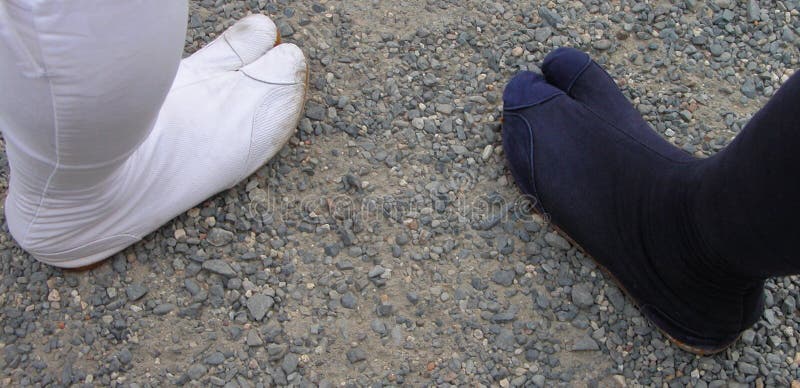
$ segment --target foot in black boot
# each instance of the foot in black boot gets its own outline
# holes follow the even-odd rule
[[[681,348],[699,354],[709,354],[721,351],[736,341],[741,332],[757,320],[762,311],[763,279],[729,265],[729,258],[720,256],[718,247],[710,243],[705,233],[714,229],[709,220],[700,220],[693,210],[698,202],[697,188],[712,167],[704,160],[694,158],[667,142],[654,132],[622,94],[605,71],[585,54],[573,49],[558,49],[547,57],[542,67],[545,77],[529,72],[520,73],[508,84],[504,93],[503,143],[511,171],[522,191],[535,197],[540,211],[544,211],[557,226],[593,257],[633,300],[647,318]]]

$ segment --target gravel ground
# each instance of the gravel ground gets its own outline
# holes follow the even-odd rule
[[[0,235],[0,364],[2,385],[155,386],[171,385],[249,387],[284,385],[313,386],[449,385],[488,386],[665,386],[726,387],[800,385],[797,303],[800,293],[797,277],[769,281],[765,316],[734,347],[714,357],[697,357],[679,350],[658,333],[584,255],[528,210],[505,167],[500,140],[501,95],[505,82],[521,69],[533,69],[552,48],[565,45],[583,48],[606,66],[648,121],[667,139],[691,153],[707,157],[725,146],[798,66],[799,0],[615,2],[558,0],[549,2],[419,1],[245,1],[205,0],[192,2],[186,49],[190,54],[248,12],[262,12],[276,19],[285,40],[299,44],[308,55],[311,73],[309,100],[296,136],[273,161],[238,186],[204,202],[89,273],[66,272],[40,265],[18,249],[4,227]]]

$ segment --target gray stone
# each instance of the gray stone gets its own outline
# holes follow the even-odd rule
[[[575,305],[580,308],[586,308],[591,307],[594,303],[594,299],[591,292],[591,285],[585,283],[581,283],[576,285],[572,287],[571,294],[572,300]]]
[[[410,236],[405,232],[399,232],[395,237],[395,243],[401,246],[408,244],[410,241]]]
[[[258,321],[262,320],[274,303],[274,299],[270,296],[262,294],[256,294],[247,299],[247,307],[254,320]]]
[[[451,146],[452,151],[458,155],[463,155],[467,153],[468,151],[468,149],[462,145],[458,144]]]
[[[337,269],[342,270],[352,270],[354,267],[352,263],[348,260],[344,259],[346,260],[341,260],[336,262],[336,265]]]
[[[547,26],[536,29],[534,32],[534,39],[538,42],[545,42],[552,34],[552,28]]]
[[[366,353],[360,348],[352,348],[346,352],[346,356],[349,362],[353,364],[366,360]]]
[[[368,273],[368,277],[372,278],[380,276],[385,273],[385,269],[382,266],[378,265],[372,268]]]
[[[516,313],[511,311],[507,312],[499,313],[493,315],[491,319],[493,321],[491,322],[500,323],[509,322],[515,320],[516,318]]]
[[[202,268],[211,272],[228,277],[235,277],[236,273],[228,263],[222,260],[218,259],[211,260],[203,261]]]
[[[539,16],[547,23],[554,28],[558,23],[561,23],[562,19],[558,14],[544,6],[540,6],[538,10]]]
[[[127,365],[131,363],[133,357],[132,354],[128,348],[123,348],[117,355],[118,360],[124,365]]]
[[[293,353],[287,353],[284,357],[282,362],[281,367],[286,374],[290,374],[296,371],[299,361],[298,356]]]
[[[761,20],[761,10],[759,4],[757,0],[748,0],[747,6],[748,14],[748,20],[752,22]]]
[[[436,111],[445,115],[449,115],[453,112],[454,108],[453,105],[449,104],[436,104]]]
[[[318,121],[323,121],[326,117],[326,111],[325,107],[313,101],[307,101],[305,107],[305,115],[310,119]]]
[[[224,229],[215,227],[210,230],[207,235],[206,240],[211,245],[219,247],[230,243],[234,239],[235,235],[231,232]]]
[[[217,351],[212,353],[203,360],[205,364],[214,366],[223,364],[225,360],[225,359],[224,355],[220,352]]]
[[[492,275],[492,281],[503,286],[508,286],[512,285],[515,277],[515,272],[512,270],[504,270],[496,270]]]
[[[607,298],[616,311],[620,312],[624,310],[625,304],[625,297],[621,291],[615,286],[612,285],[607,288],[606,295]]]
[[[743,83],[741,86],[740,90],[745,96],[749,98],[753,98],[757,97],[757,92],[756,87],[754,82],[751,78],[747,78]]]
[[[173,304],[169,303],[165,303],[157,306],[153,309],[153,314],[157,315],[162,316],[167,314],[176,308],[177,307]]]
[[[126,287],[126,294],[129,301],[135,301],[143,297],[149,290],[146,286],[138,283],[133,283]]]
[[[350,309],[354,309],[356,307],[357,301],[354,295],[350,292],[347,292],[341,296],[340,301],[341,305],[346,308]]]
[[[612,47],[612,43],[610,40],[606,39],[599,39],[601,40],[594,41],[592,44],[593,48],[597,49],[598,50],[607,50]]]
[[[738,367],[739,371],[746,375],[758,375],[759,373],[759,368],[756,366],[752,364],[743,361],[739,361],[737,364],[737,369]]]
[[[382,320],[378,319],[373,319],[370,325],[370,326],[373,331],[378,334],[382,336],[386,334],[387,334],[387,329],[385,324]]]
[[[751,329],[746,329],[742,334],[742,342],[748,345],[753,345],[756,333]]]
[[[187,374],[192,380],[198,380],[206,374],[207,370],[205,366],[201,364],[196,363],[189,367]]]
[[[574,342],[572,349],[574,351],[595,351],[601,349],[597,343],[590,335],[586,334]]]
[[[550,246],[566,250],[570,249],[571,247],[570,243],[565,239],[558,234],[554,232],[550,232],[545,235],[545,240]]]
[[[251,347],[255,347],[263,345],[263,341],[256,330],[252,329],[248,331],[246,338],[246,344]]]

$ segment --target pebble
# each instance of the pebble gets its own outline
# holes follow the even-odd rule
[[[249,330],[246,337],[246,344],[251,347],[263,346],[263,341],[256,330]]]
[[[284,357],[281,366],[284,372],[288,374],[294,373],[297,369],[299,361],[298,356],[292,353],[287,353]]]
[[[225,360],[225,359],[224,355],[220,352],[217,351],[212,353],[204,359],[204,363],[208,365],[214,366],[223,364]]]
[[[596,341],[592,337],[588,335],[584,335],[574,342],[572,349],[574,351],[595,351],[600,349],[600,348]]]
[[[51,289],[49,293],[48,292],[47,300],[50,302],[57,302],[61,301],[61,299],[60,292],[56,289]]]
[[[594,303],[594,299],[591,292],[591,286],[585,283],[581,283],[576,285],[572,287],[571,295],[573,303],[580,308],[586,308],[591,307]]]
[[[274,301],[272,297],[267,295],[261,294],[256,294],[247,299],[247,307],[253,319],[257,321],[261,321],[269,310],[274,304]]]
[[[569,242],[558,234],[553,232],[545,234],[545,241],[551,246],[565,250],[570,250],[571,246]]]
[[[376,333],[380,335],[384,335],[387,334],[387,329],[385,324],[382,320],[378,319],[373,319],[370,325],[370,326],[372,330]]]
[[[211,260],[203,261],[202,268],[214,273],[228,277],[232,277],[236,276],[236,273],[228,263],[222,260],[216,259]]]
[[[386,270],[381,266],[377,265],[378,266],[374,266],[368,273],[368,277],[372,278],[380,276],[384,274]]]
[[[177,307],[173,304],[169,303],[165,303],[157,306],[153,309],[153,314],[161,316],[165,315],[174,310]]]
[[[515,272],[512,270],[498,270],[493,272],[492,277],[492,281],[498,284],[506,287],[512,285],[513,281],[515,277]]]
[[[607,50],[612,47],[612,43],[610,40],[606,39],[602,39],[595,41],[594,41],[591,46],[597,50]]]
[[[356,306],[357,301],[355,297],[352,293],[348,292],[341,296],[340,302],[343,307],[350,309],[354,309]]]
[[[561,17],[553,11],[543,6],[538,8],[538,12],[539,16],[547,22],[550,26],[555,27],[562,21]]]
[[[187,371],[187,374],[191,380],[198,380],[202,377],[207,373],[207,369],[204,365],[200,364],[192,364]]]
[[[354,364],[366,360],[366,354],[362,349],[358,348],[354,348],[352,349],[351,349],[346,352],[346,356],[348,360],[351,364]]]
[[[211,245],[219,247],[230,243],[234,239],[234,235],[232,232],[219,228],[215,227],[210,230],[207,235],[206,239]]]
[[[140,299],[150,290],[145,286],[139,283],[135,283],[127,286],[125,290],[127,297],[130,301],[135,301]]]

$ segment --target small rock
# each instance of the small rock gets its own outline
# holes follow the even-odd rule
[[[342,270],[351,270],[355,267],[354,266],[351,261],[344,259],[346,260],[341,260],[336,263],[336,265],[337,269]]]
[[[581,283],[576,285],[572,288],[571,295],[573,303],[578,307],[582,308],[586,308],[591,307],[594,303],[594,299],[591,292],[591,286],[585,283]]]
[[[223,364],[225,360],[225,359],[224,355],[220,352],[217,351],[212,353],[207,357],[205,358],[204,362],[205,364],[214,366]]]
[[[749,0],[747,5],[748,15],[748,20],[752,22],[760,20],[761,16],[761,10],[759,4],[757,0]]]
[[[50,302],[57,302],[61,301],[60,293],[59,293],[58,289],[52,288],[48,294],[47,300]]]
[[[251,347],[255,347],[263,345],[263,341],[256,330],[249,330],[247,335],[246,338],[246,344]]]
[[[297,356],[293,353],[287,353],[284,357],[282,362],[281,367],[287,375],[292,373],[296,371],[298,364],[299,360]]]
[[[518,47],[514,47],[511,52],[512,56],[517,57],[521,56],[524,52],[524,50],[522,47],[516,46]]]
[[[219,247],[227,244],[231,242],[234,238],[234,234],[231,232],[224,229],[214,227],[210,230],[206,238],[206,239],[211,245]]]
[[[371,323],[370,325],[372,330],[376,333],[382,336],[386,334],[387,333],[387,329],[385,324],[382,320],[378,319],[374,319]]]
[[[132,354],[128,348],[123,348],[117,355],[118,360],[124,365],[125,365],[129,364],[132,360],[133,357]]]
[[[752,364],[746,362],[740,361],[737,364],[739,371],[746,375],[758,375],[759,371],[758,367]]]
[[[323,121],[326,117],[326,108],[318,103],[311,101],[307,101],[305,107],[305,114],[309,119],[317,121]]]
[[[751,98],[755,98],[757,95],[756,87],[754,82],[751,78],[747,78],[743,83],[740,89],[743,95],[744,94],[746,97]]]
[[[185,229],[181,228],[175,230],[174,235],[175,240],[181,241],[185,240],[187,235]]]
[[[547,26],[543,27],[535,30],[534,35],[534,39],[538,42],[545,42],[552,34],[552,28]]]
[[[485,161],[489,159],[494,149],[492,145],[490,143],[488,146],[487,144],[481,154],[481,159]]]
[[[545,20],[550,26],[554,27],[562,21],[561,17],[553,11],[544,6],[542,6],[538,9],[538,13],[541,18]]]
[[[565,250],[569,250],[571,246],[569,242],[558,234],[554,232],[550,232],[545,235],[545,241],[551,246]]]
[[[167,314],[176,308],[177,307],[173,304],[169,303],[165,303],[155,307],[152,312],[156,315],[162,316]]]
[[[374,267],[368,272],[368,277],[372,278],[377,277],[385,273],[385,269],[382,266],[378,265]]]
[[[340,301],[341,305],[346,308],[350,309],[354,309],[356,305],[356,299],[354,295],[350,292],[347,292],[341,296]]]
[[[211,272],[219,274],[228,277],[232,277],[236,276],[236,273],[228,263],[222,260],[218,259],[203,261],[202,268]]]
[[[498,270],[493,273],[492,277],[492,281],[498,284],[505,286],[510,286],[513,282],[516,273],[512,270]]]
[[[270,296],[262,294],[257,294],[250,297],[247,301],[247,307],[254,320],[259,321],[263,319],[269,309],[273,306],[274,302],[273,298]]]
[[[346,352],[346,356],[349,362],[354,364],[358,362],[364,361],[366,358],[366,354],[362,349],[358,348],[355,348],[351,349]]]
[[[192,380],[197,380],[199,379],[206,374],[207,370],[205,366],[201,364],[195,363],[188,369],[187,374]]]
[[[574,343],[572,349],[574,351],[595,351],[600,349],[598,343],[588,334],[583,336]]]
[[[126,289],[126,295],[130,301],[135,301],[143,297],[149,290],[146,286],[138,283],[134,283],[129,285]]]
[[[603,51],[603,50],[607,50],[611,47],[612,43],[610,40],[606,39],[599,39],[601,40],[594,41],[592,44],[593,48]]]
[[[755,337],[755,331],[751,329],[746,329],[742,334],[742,340],[745,344],[749,345],[753,345]]]

